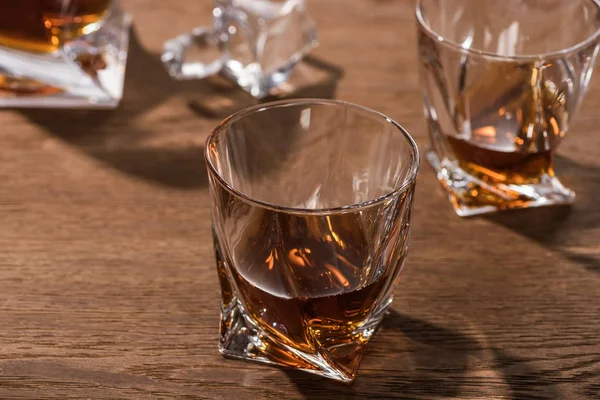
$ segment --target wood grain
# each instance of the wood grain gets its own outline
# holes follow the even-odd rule
[[[124,101],[118,110],[107,112],[41,111],[1,111],[0,121],[0,399],[33,398],[172,398],[217,399],[257,398],[488,399],[600,399],[600,190],[599,127],[600,86],[596,78],[561,150],[557,169],[564,182],[579,194],[575,207],[544,209],[466,220],[455,217],[430,169],[424,164],[419,178],[411,252],[405,275],[397,290],[394,310],[370,346],[354,386],[346,386],[300,373],[221,358],[217,350],[219,292],[210,236],[209,199],[202,157],[203,141],[221,117],[213,99],[233,96],[224,113],[250,102],[243,94],[208,82],[172,82],[158,61],[164,40],[209,20],[211,0],[150,1],[123,1],[135,18]],[[404,124],[423,150],[427,142],[418,85],[412,0],[311,0],[308,5],[318,22],[322,43],[312,57],[343,70],[343,77],[330,85],[337,98],[375,108]]]

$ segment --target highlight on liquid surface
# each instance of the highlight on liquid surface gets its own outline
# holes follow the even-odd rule
[[[0,45],[27,51],[42,52],[51,52],[56,50],[67,40],[71,40],[96,30],[110,8],[112,0],[0,0]]]

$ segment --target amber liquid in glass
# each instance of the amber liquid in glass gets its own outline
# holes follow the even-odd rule
[[[109,11],[112,0],[0,0],[0,46],[36,53],[50,53],[59,49],[65,42],[93,32],[98,29]],[[25,77],[0,74],[0,90],[13,94],[28,95],[51,94],[61,92],[60,88],[50,86]],[[105,68],[105,62],[100,55],[81,54],[77,56],[76,61],[93,77],[98,70]]]
[[[458,161],[460,167],[480,179],[490,182],[509,184],[519,184],[538,183],[541,177],[545,174],[553,176],[552,163],[552,150],[531,153],[515,152],[506,152],[496,151],[477,146],[464,140],[448,137],[447,139]]]
[[[374,309],[374,301],[379,295],[387,282],[384,276],[370,285],[351,292],[325,297],[308,297],[286,298],[278,297],[260,289],[244,279],[241,275],[234,273],[237,286],[245,300],[247,311],[260,326],[264,330],[277,337],[281,341],[291,347],[307,352],[317,351],[312,344],[316,339],[327,351],[330,357],[334,359],[336,365],[350,375],[356,367],[365,349],[361,342],[361,334],[353,335],[353,331],[360,328],[365,319]],[[307,364],[289,352],[284,354],[278,354],[278,358],[290,366],[307,369]],[[341,347],[341,345],[351,345],[351,347]]]
[[[546,81],[541,80],[547,70],[537,68],[534,64],[507,62],[479,73],[476,79],[464,88],[460,96],[448,104],[455,104],[453,122],[455,132],[441,132],[450,154],[454,156],[457,165],[470,175],[502,191],[503,196],[497,196],[492,192],[473,189],[469,195],[486,204],[493,204],[501,208],[513,206],[530,201],[528,197],[509,189],[509,185],[537,185],[546,177],[555,177],[552,163],[554,151],[565,134],[568,112],[568,106],[564,94],[548,76]]]
[[[0,45],[26,51],[41,52],[51,52],[56,50],[67,40],[74,39],[82,35],[93,32],[109,10],[112,0],[0,0]]]
[[[400,275],[401,267],[405,259],[409,227],[402,224],[402,218],[391,219],[389,213],[408,212],[406,196],[393,205],[377,205],[365,210],[335,215],[294,215],[256,208],[238,220],[226,236],[232,238],[229,251],[233,259],[223,260],[223,251],[217,250],[217,255],[224,308],[233,302],[236,292],[246,312],[260,328],[291,348],[310,354],[320,353],[321,347],[338,367],[352,377],[373,330],[364,324],[379,320],[391,300],[391,291]],[[267,348],[262,352],[270,352],[280,363],[299,368],[312,368],[310,364],[295,356],[292,351],[277,350],[277,355]],[[244,208],[244,203],[229,195],[223,206],[227,209]],[[393,238],[388,242],[376,233],[382,218],[389,222],[385,238]],[[221,332],[227,331],[228,326],[222,326]]]

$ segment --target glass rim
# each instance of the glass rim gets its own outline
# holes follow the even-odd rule
[[[439,34],[426,22],[423,16],[422,9],[423,2],[428,0],[417,0],[415,13],[418,24],[422,27],[426,34],[438,43],[449,48],[457,50],[463,53],[487,59],[492,59],[498,61],[536,61],[560,58],[577,52],[586,47],[595,41],[600,37],[600,28],[596,29],[593,33],[584,40],[564,49],[550,52],[535,54],[522,54],[510,56],[503,55],[493,52],[477,49],[463,47],[462,45]],[[585,0],[594,4],[600,12],[600,0]]]
[[[401,125],[385,115],[369,108],[352,103],[338,100],[305,98],[299,99],[282,100],[260,104],[249,107],[235,113],[223,120],[211,133],[207,138],[205,144],[205,159],[210,175],[217,179],[218,183],[230,193],[244,202],[256,205],[271,210],[293,214],[313,215],[336,214],[367,208],[380,204],[391,198],[396,197],[404,192],[416,181],[420,164],[420,157],[417,145],[406,129],[404,129]],[[341,106],[349,107],[366,112],[370,115],[391,124],[404,138],[410,148],[412,157],[410,168],[402,182],[396,187],[383,195],[367,201],[334,207],[311,209],[307,208],[283,206],[254,198],[235,188],[224,179],[213,164],[210,153],[210,146],[224,129],[233,123],[253,113],[283,107],[300,106],[307,105]]]

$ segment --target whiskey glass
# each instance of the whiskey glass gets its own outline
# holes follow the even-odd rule
[[[318,44],[315,24],[307,9],[303,0],[215,0],[212,27],[198,27],[191,32],[185,33],[170,40],[165,43],[162,60],[171,76],[180,80],[205,78],[219,73],[257,99],[277,94],[277,88],[287,81],[292,70],[303,57]]]
[[[431,147],[426,154],[458,215],[469,216],[510,209],[573,203],[576,195],[560,182],[554,172],[553,157],[586,93],[597,57],[600,32],[600,3],[595,0],[418,0],[416,10],[421,78],[424,97],[424,110],[428,125]]]
[[[337,101],[304,99],[268,103],[249,108],[231,116],[218,126],[207,141],[206,154],[211,194],[215,252],[222,297],[219,351],[225,356],[299,369],[344,382],[353,382],[363,353],[390,303],[407,254],[416,176],[419,164],[418,149],[409,134],[397,123],[377,112],[352,104]]]
[[[119,0],[0,0],[0,107],[26,107],[113,108],[117,106],[122,96],[131,16],[121,11]]]

